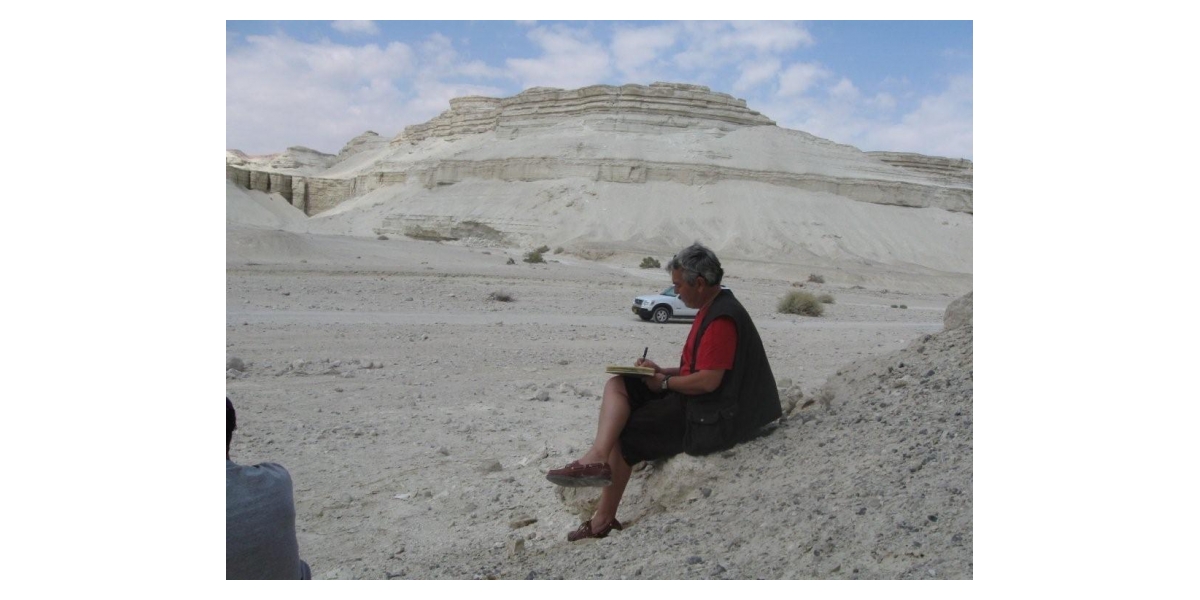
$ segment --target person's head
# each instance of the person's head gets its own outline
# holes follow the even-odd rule
[[[696,242],[676,254],[666,265],[666,269],[671,275],[676,292],[685,305],[691,308],[698,308],[711,299],[720,291],[720,284],[723,277],[723,270],[719,260],[712,251],[698,242]]]
[[[233,432],[236,428],[236,412],[229,398],[227,396],[227,457],[228,455],[229,448],[231,441]]]

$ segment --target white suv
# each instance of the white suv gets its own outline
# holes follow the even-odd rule
[[[644,320],[665,323],[673,317],[695,317],[699,310],[686,307],[676,293],[673,285],[659,294],[640,296],[633,300],[632,311]],[[721,285],[722,289],[728,289],[725,285]]]
[[[675,293],[674,285],[664,289],[661,294],[641,296],[635,298],[633,302],[632,311],[646,321],[653,320],[658,323],[665,323],[673,316],[684,316],[695,317],[697,309],[688,309]]]

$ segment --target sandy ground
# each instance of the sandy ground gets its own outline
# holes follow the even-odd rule
[[[665,271],[637,269],[640,255],[620,253],[597,262],[564,252],[547,255],[548,265],[525,264],[519,250],[394,239],[332,236],[232,227],[227,230],[227,370],[227,392],[240,412],[230,458],[242,463],[279,462],[294,476],[300,549],[317,579],[642,578],[972,578],[971,329],[943,332],[943,312],[961,290],[901,293],[867,285],[805,283],[805,289],[835,296],[822,318],[779,315],[773,306],[796,282],[795,270],[726,260],[727,281],[756,321],[792,413],[773,433],[721,454],[698,458],[682,456],[637,469],[618,516],[628,527],[606,539],[569,544],[565,539],[587,510],[589,496],[564,493],[544,479],[544,472],[578,457],[593,437],[604,365],[630,363],[648,346],[651,359],[675,363],[690,323],[682,320],[663,325],[644,322],[629,312],[632,298],[670,285]],[[513,295],[512,303],[489,300],[499,290]]]

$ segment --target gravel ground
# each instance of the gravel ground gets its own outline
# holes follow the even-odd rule
[[[645,578],[649,579],[862,578],[970,579],[972,575],[972,333],[969,325],[943,332],[943,312],[962,289],[907,293],[844,283],[804,284],[805,289],[835,296],[822,318],[776,314],[773,306],[797,281],[771,275],[770,265],[726,262],[727,282],[756,319],[790,415],[768,434],[724,453],[702,457],[683,456],[643,465],[635,473],[618,516],[628,527],[605,539],[569,544],[565,538],[587,511],[595,491],[562,490],[545,481],[544,472],[578,457],[593,437],[604,365],[631,363],[647,346],[657,362],[674,363],[690,323],[644,323],[630,312],[631,299],[670,285],[664,271],[637,269],[641,256],[616,254],[597,262],[563,252],[543,265],[526,265],[517,249],[232,229],[227,230],[227,392],[240,412],[230,458],[242,463],[279,462],[294,476],[300,550],[318,579]],[[510,303],[489,298],[499,290],[513,296]]]

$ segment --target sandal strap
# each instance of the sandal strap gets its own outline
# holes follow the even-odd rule
[[[580,535],[575,536],[575,539],[595,538],[601,538],[605,537],[613,530],[623,530],[622,524],[614,517],[604,526],[597,531],[593,531],[590,524],[590,520],[583,521],[580,526],[573,532]]]

